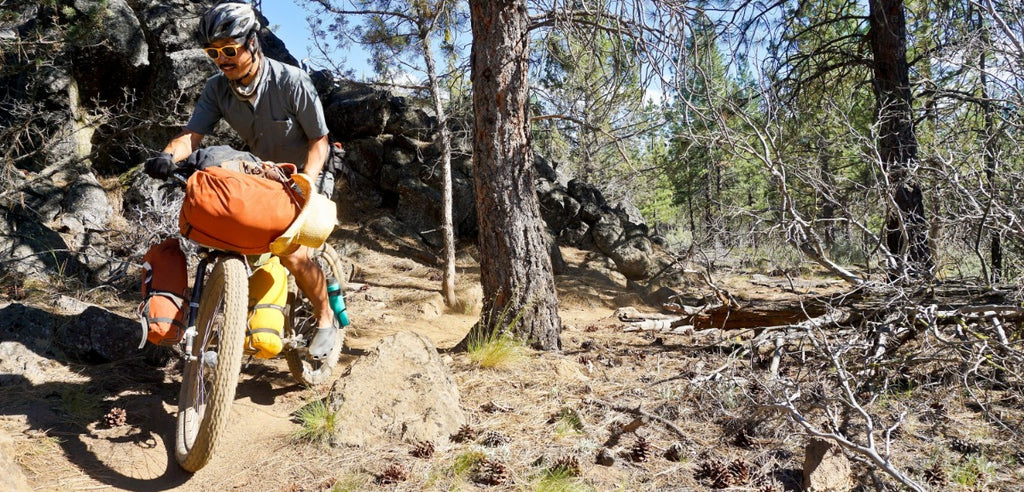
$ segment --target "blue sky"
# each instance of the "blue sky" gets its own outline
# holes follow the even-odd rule
[[[300,60],[309,56],[311,46],[310,31],[306,18],[308,13],[304,5],[308,3],[304,0],[264,0],[262,4],[262,10],[274,32],[285,44],[290,53]],[[367,55],[356,46],[349,53],[345,54],[346,68],[354,69],[357,77],[369,77],[373,74],[366,62]],[[313,63],[315,68],[325,68]]]

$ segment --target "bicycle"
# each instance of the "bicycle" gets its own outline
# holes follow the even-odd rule
[[[211,458],[216,441],[226,425],[242,367],[247,324],[248,302],[249,257],[238,253],[214,249],[200,245],[193,284],[190,292],[185,334],[179,343],[183,358],[182,381],[179,395],[175,442],[175,457],[181,467],[191,472],[201,469]],[[300,384],[316,386],[328,380],[339,358],[343,342],[339,336],[328,356],[320,360],[313,360],[307,349],[317,328],[310,302],[298,291],[293,276],[288,273],[288,296],[282,340],[284,346],[277,358],[284,356],[292,375]],[[341,260],[333,247],[326,243],[313,251],[314,258],[329,280],[334,279],[344,286],[346,281]],[[264,261],[269,258],[268,254],[258,257]]]

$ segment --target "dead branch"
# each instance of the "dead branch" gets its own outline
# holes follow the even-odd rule
[[[640,406],[634,407],[619,405],[593,398],[587,398],[584,403],[603,407],[616,411],[633,415],[638,417],[622,428],[619,432],[615,432],[605,444],[605,447],[610,447],[615,445],[621,435],[627,432],[633,432],[643,425],[651,421],[657,422],[664,426],[675,434],[681,439],[687,442],[691,442],[689,435],[677,426],[664,418],[649,413],[642,410]]]

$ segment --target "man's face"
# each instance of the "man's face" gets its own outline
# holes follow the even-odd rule
[[[254,60],[251,52],[244,46],[240,44],[234,39],[228,38],[215,41],[206,46],[207,54],[215,54],[216,58],[210,57],[229,80],[237,81],[249,72]],[[232,51],[232,47],[235,54],[232,58],[226,55]],[[215,53],[210,48],[217,49]]]

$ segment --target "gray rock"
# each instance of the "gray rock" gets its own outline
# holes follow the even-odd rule
[[[591,227],[583,221],[577,221],[571,223],[561,230],[558,237],[560,242],[568,245],[585,248],[593,244],[589,232]]]
[[[573,198],[563,189],[548,181],[541,181],[538,187],[542,215],[549,227],[557,234],[577,220],[582,207],[580,203]]]
[[[384,148],[391,138],[379,137],[359,139],[345,144],[346,151],[345,162],[358,174],[372,183],[380,183],[384,181],[381,176],[384,163]],[[394,190],[394,184],[389,188]]]
[[[142,332],[138,320],[128,318],[96,306],[90,306],[75,316],[70,317],[68,322],[58,327],[54,333],[55,342],[69,359],[90,363],[100,363],[121,360],[137,354]]]
[[[437,247],[441,245],[442,240],[439,228],[441,212],[440,206],[441,202],[441,196],[438,191],[417,180],[411,178],[402,180],[398,185],[397,189],[399,198],[398,206],[396,210],[398,219],[412,227],[431,246]]]
[[[388,122],[392,118],[393,109],[387,95],[379,92],[364,84],[347,83],[327,92],[320,91],[324,104],[325,117],[332,134],[336,138],[346,141],[369,137],[375,137],[383,134]]]
[[[87,230],[106,230],[113,212],[111,205],[108,200],[106,192],[92,173],[87,173],[79,176],[69,189],[62,202],[64,211],[63,218],[76,218]]]
[[[0,209],[1,221],[8,224],[0,232],[0,261],[11,271],[47,282],[50,276],[59,275],[75,275],[81,271],[81,265],[76,256],[70,250],[69,246],[57,232],[43,225],[38,218],[30,214]]]
[[[74,0],[74,7],[80,14],[91,18],[96,28],[88,32],[85,41],[91,44],[102,44],[114,54],[123,57],[121,61],[132,67],[139,67],[148,65],[148,59],[149,49],[143,33],[141,24],[132,9],[125,0]]]
[[[608,255],[615,263],[617,270],[630,280],[641,280],[649,277],[651,273],[652,263],[652,252],[650,248],[649,243],[644,240],[634,240],[613,249]]]
[[[198,94],[208,78],[213,74],[208,58],[202,50],[197,48],[172,52],[168,56],[166,72],[165,76],[154,79],[153,91],[161,94],[190,93]]]
[[[388,100],[391,104],[391,116],[388,120],[383,132],[391,134],[407,136],[419,140],[430,140],[432,135],[436,128],[437,124],[436,118],[427,114],[424,110],[413,106],[408,99],[400,97],[393,97]]]
[[[119,101],[124,99],[123,87],[136,87],[149,63],[149,47],[141,23],[125,0],[75,0],[74,4],[81,30],[81,38],[73,44],[70,51],[74,75],[83,101]]]
[[[26,386],[39,385],[48,381],[46,372],[52,369],[55,364],[52,360],[41,356],[20,342],[10,341],[2,341],[0,345],[0,374],[14,376],[5,381],[0,381],[0,385],[5,386],[21,385]]]
[[[600,191],[594,186],[576,179],[572,179],[568,184],[567,190],[570,196],[581,204],[580,214],[583,220],[591,224],[598,221],[605,213],[608,209],[608,205]]]
[[[467,419],[460,405],[460,395],[450,372],[429,340],[417,334],[400,332],[382,340],[366,355],[357,360],[335,384],[328,397],[329,406],[339,416],[338,431],[333,437],[332,443],[338,445],[360,446],[385,439],[393,439],[409,442],[430,441],[438,444],[457,432]]]
[[[164,53],[173,53],[182,50],[197,48],[194,34],[198,25],[199,16],[205,7],[200,3],[184,0],[135,0],[138,5],[139,17],[153,44],[154,50],[158,50]]]

